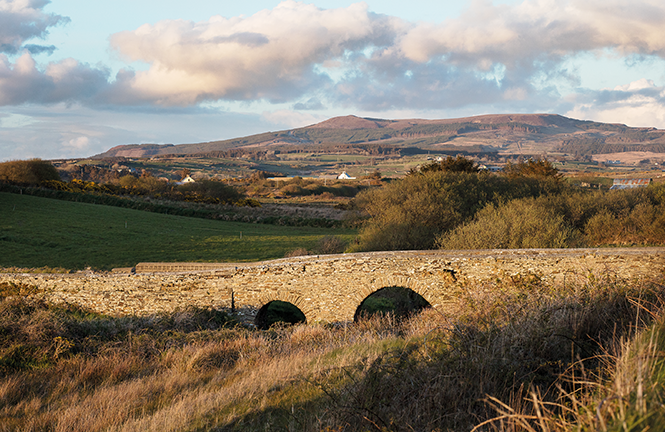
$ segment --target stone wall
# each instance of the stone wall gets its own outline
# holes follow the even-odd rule
[[[71,274],[18,274],[0,273],[0,282],[14,282],[36,287],[38,296],[52,302],[70,302],[110,315],[147,314],[178,309],[190,305],[235,310],[243,320],[251,321],[259,308],[273,300],[282,300],[295,304],[304,312],[309,322],[350,321],[363,299],[380,288],[397,285],[410,288],[422,295],[434,308],[443,307],[454,299],[459,289],[472,289],[476,283],[517,274],[537,274],[554,284],[585,282],[589,276],[616,276],[622,278],[647,278],[660,276],[665,268],[665,248],[627,248],[623,249],[569,249],[387,252],[301,257],[254,263],[140,263],[135,268],[106,273],[86,272]]]

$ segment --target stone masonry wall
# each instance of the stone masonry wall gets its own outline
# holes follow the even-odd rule
[[[251,321],[259,308],[273,300],[282,300],[295,304],[304,312],[309,322],[350,321],[363,299],[380,288],[396,285],[408,287],[419,293],[436,308],[454,300],[459,289],[472,289],[475,283],[518,274],[537,274],[554,284],[584,282],[589,277],[616,276],[622,278],[648,278],[661,276],[665,267],[665,248],[627,248],[623,249],[566,249],[385,252],[301,257],[255,263],[223,264],[197,263],[142,263],[137,265],[135,274],[128,269],[105,273],[87,272],[72,274],[20,274],[0,273],[0,282],[20,283],[36,287],[36,296],[51,302],[71,302],[109,315],[149,314],[183,308],[189,305],[222,309],[234,309],[244,321]]]

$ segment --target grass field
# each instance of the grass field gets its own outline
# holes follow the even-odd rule
[[[290,251],[299,248],[312,249],[320,238],[327,236],[339,236],[348,242],[356,235],[354,230],[301,227],[290,227],[217,221],[159,214],[119,208],[5,193],[0,193],[0,267],[61,267],[71,269],[93,268],[102,269],[132,266],[139,262],[161,261],[240,262],[280,258]]]

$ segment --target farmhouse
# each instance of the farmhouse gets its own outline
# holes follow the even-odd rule
[[[351,180],[356,178],[348,175],[346,171],[344,171],[336,178],[338,179],[347,180]]]
[[[176,182],[177,185],[181,185],[190,183],[194,183],[196,181],[188,175],[185,178],[178,182]]]

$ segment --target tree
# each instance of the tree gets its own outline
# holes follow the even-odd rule
[[[479,167],[473,160],[460,156],[454,157],[450,156],[440,161],[426,164],[416,170],[412,169],[409,173],[409,175],[420,173],[443,171],[444,172],[453,172],[476,173],[480,171]]]
[[[181,177],[181,179],[184,179],[191,174],[191,170],[187,168],[185,168],[179,171],[178,172]]]
[[[554,166],[550,162],[545,159],[536,159],[538,160],[529,159],[529,160],[516,163],[515,164],[508,162],[504,168],[506,175],[513,178],[518,177],[552,178],[557,180],[561,180],[562,176]]]
[[[363,250],[395,250],[428,249],[433,247],[436,236],[440,233],[456,226],[472,216],[493,196],[494,183],[502,180],[497,176],[459,172],[434,171],[406,177],[381,188],[369,190],[358,195],[355,205],[369,217],[360,235],[360,244],[354,249]]]
[[[0,181],[24,185],[38,185],[43,182],[50,180],[61,180],[59,173],[56,169],[50,162],[39,159],[31,159],[29,160],[19,160],[0,163]]]

